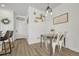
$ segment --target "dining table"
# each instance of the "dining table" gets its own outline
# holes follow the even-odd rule
[[[50,43],[49,44],[50,48],[49,46],[49,55],[51,56],[53,54],[52,47],[52,41],[54,34],[49,33],[47,34],[43,34],[41,35],[40,46],[42,47],[44,37],[43,39],[43,35],[44,36],[48,39],[49,39]]]
[[[50,33],[46,34],[41,34],[40,46],[43,47],[42,44],[43,46],[44,35],[48,40],[49,38],[50,43],[49,44],[49,54],[51,57],[53,53],[52,48],[52,41],[54,37],[54,33]],[[64,39],[64,48],[66,45],[66,36]]]

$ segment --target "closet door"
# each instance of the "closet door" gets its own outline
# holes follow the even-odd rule
[[[26,36],[27,32],[27,23],[25,19],[26,18],[23,18],[19,19],[21,18],[16,18],[16,39],[21,38],[26,38],[27,34]]]

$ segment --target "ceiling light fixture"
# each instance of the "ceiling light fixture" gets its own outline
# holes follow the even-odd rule
[[[1,7],[5,7],[5,4],[1,4]]]
[[[48,5],[46,8],[46,16],[49,12],[52,16],[52,9],[49,5],[49,2]]]

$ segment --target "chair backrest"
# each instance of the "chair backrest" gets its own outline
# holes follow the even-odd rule
[[[10,37],[14,36],[13,35],[13,31],[10,31]]]
[[[59,41],[60,40],[64,40],[65,38],[64,34],[61,34]]]
[[[2,35],[2,31],[0,31],[0,37]]]
[[[55,42],[56,42],[58,38],[58,34],[56,33],[54,33],[53,40]]]
[[[58,34],[57,38],[58,42],[60,39],[61,33],[59,32],[56,33]]]
[[[10,31],[7,31],[5,35],[4,34],[4,39],[6,39],[10,38]]]
[[[55,32],[53,40],[54,42],[58,42],[60,40],[61,34],[60,32]]]

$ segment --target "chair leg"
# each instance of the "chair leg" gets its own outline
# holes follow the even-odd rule
[[[9,39],[9,43],[10,53],[10,55],[12,51],[11,47],[11,43]]]
[[[55,55],[55,51],[56,45],[54,43],[52,47],[53,47],[53,55]]]
[[[4,49],[4,45],[3,47],[4,43],[2,41],[2,52]]]
[[[14,44],[13,39],[12,37],[12,43],[13,47],[11,48],[14,48]]]
[[[6,56],[6,48],[4,40],[3,42],[5,53]]]
[[[42,47],[42,38],[41,36],[40,43],[40,47]]]
[[[45,46],[48,50],[48,43],[49,42],[45,41]]]
[[[41,37],[40,40],[40,47],[43,47],[43,37]]]
[[[12,42],[13,47],[14,49],[14,42]]]
[[[62,43],[60,44],[59,45],[59,52],[61,52],[62,47]]]

